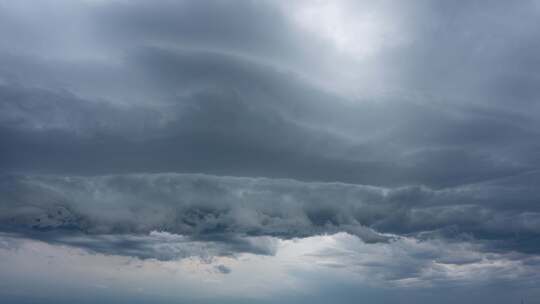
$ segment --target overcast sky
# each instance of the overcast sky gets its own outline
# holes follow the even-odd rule
[[[454,1],[432,0],[399,1],[313,0],[284,1],[63,0],[0,0],[0,303],[267,303],[520,303],[540,299],[540,1]]]

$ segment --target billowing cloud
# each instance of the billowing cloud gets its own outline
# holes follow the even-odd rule
[[[138,174],[95,177],[21,176],[5,176],[2,180],[2,226],[4,230],[53,241],[90,247],[95,244],[99,251],[122,254],[141,249],[138,244],[150,241],[149,249],[154,250],[153,242],[175,243],[164,237],[172,234],[179,235],[175,241],[179,243],[192,240],[225,243],[229,246],[224,252],[249,252],[272,254],[271,243],[257,241],[257,237],[298,238],[346,231],[368,243],[387,242],[400,236],[412,236],[422,239],[444,239],[479,242],[489,251],[509,250],[536,253],[540,229],[539,213],[535,188],[511,185],[520,178],[537,179],[537,174],[492,183],[442,190],[434,190],[423,187],[383,188],[335,183],[306,183],[290,180],[239,178],[189,174]],[[514,206],[507,206],[505,195],[514,197]],[[94,238],[79,238],[72,233],[83,233]],[[151,254],[133,254],[151,258]],[[114,234],[129,235],[119,239]]]
[[[538,293],[537,265],[540,252],[539,134],[540,6],[537,0],[486,3],[474,0],[467,3],[371,1],[189,1],[107,1],[25,0],[0,3],[0,253],[10,257],[15,251],[27,259],[41,260],[30,249],[36,245],[61,255],[75,249],[106,260],[138,258],[139,263],[180,263],[199,258],[212,281],[235,280],[247,274],[245,257],[256,259],[259,267],[275,268],[283,285],[311,281],[311,302],[347,302],[334,285],[360,284],[421,290],[467,284],[493,302],[510,299],[491,296],[494,284],[507,287],[518,283]],[[379,293],[366,301],[400,302],[405,297],[386,298]],[[413,303],[431,302],[417,293],[409,296]],[[278,297],[273,289],[267,294],[290,303],[296,296]],[[265,285],[261,279],[252,290],[263,290]],[[328,275],[330,283],[312,279]],[[315,297],[318,284],[326,287]]]

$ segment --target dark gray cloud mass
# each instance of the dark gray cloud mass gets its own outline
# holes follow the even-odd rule
[[[272,253],[271,248],[266,248],[264,243],[254,243],[242,238],[268,236],[288,239],[344,231],[357,236],[367,243],[388,242],[400,236],[414,236],[421,239],[439,238],[481,242],[489,251],[512,250],[528,253],[539,253],[538,242],[540,235],[540,207],[537,203],[539,197],[530,181],[538,182],[538,172],[499,181],[441,190],[413,186],[394,189],[335,183],[303,183],[291,180],[237,178],[187,174],[151,174],[92,177],[25,177],[7,176],[2,179],[2,230],[87,247],[94,246],[100,251],[116,253],[110,247],[100,247],[102,243],[109,243],[121,253],[130,252],[131,243],[136,250],[139,242],[146,243],[147,237],[128,237],[134,234],[144,235],[156,231],[185,235],[196,241],[224,242],[241,252]],[[76,237],[78,231],[87,237],[98,236],[90,241]],[[125,239],[116,240],[115,234],[126,235]],[[526,179],[530,185],[514,183]],[[513,205],[507,205],[510,198]]]
[[[373,246],[386,245],[410,254],[396,260],[359,262],[358,247],[312,254],[332,268],[363,267],[389,282],[411,277],[439,283],[440,276],[425,273],[433,261],[456,266],[504,259],[521,263],[513,278],[518,282],[539,280],[530,275],[540,253],[540,28],[540,1],[414,1],[397,3],[389,1],[116,1],[0,1],[0,232],[0,248],[15,249],[17,238],[82,248],[93,253],[169,261],[192,257],[236,257],[244,253],[275,256],[280,241],[346,232]],[[439,250],[406,247],[409,240],[444,247]],[[221,263],[211,270],[229,277],[238,272]],[[461,254],[462,245],[475,252]]]

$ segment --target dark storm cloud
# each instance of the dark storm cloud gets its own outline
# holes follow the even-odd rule
[[[529,170],[538,163],[533,154],[536,122],[516,113],[512,116],[501,111],[457,108],[445,105],[438,109],[431,105],[409,104],[400,102],[349,104],[338,97],[312,87],[298,78],[239,57],[210,52],[174,51],[146,47],[130,59],[147,78],[147,85],[170,95],[189,90],[167,103],[156,106],[142,105],[122,106],[103,101],[88,101],[65,91],[38,89],[15,84],[6,84],[1,87],[3,112],[1,116],[2,138],[5,148],[1,162],[3,170],[48,173],[92,174],[139,172],[183,171],[233,175],[284,177],[306,180],[340,181],[379,185],[423,184],[437,187],[458,185],[505,176]]]
[[[477,242],[489,251],[517,250],[537,254],[540,231],[538,195],[532,186],[511,185],[517,179],[538,180],[538,173],[498,182],[445,190],[435,190],[419,187],[410,187],[391,189],[343,184],[303,183],[290,180],[257,179],[174,174],[105,176],[101,177],[25,177],[7,176],[2,179],[1,220],[3,230],[51,241],[89,248],[99,252],[133,255],[143,257],[151,256],[153,251],[137,254],[137,250],[154,249],[155,239],[144,235],[160,230],[172,239],[184,237],[167,234],[185,235],[186,241],[218,242],[222,249],[215,254],[234,251],[271,254],[264,243],[241,240],[246,237],[263,237],[296,238],[343,231],[357,236],[368,243],[391,241],[392,237],[381,233],[430,239]],[[88,235],[81,238],[69,235],[82,232]],[[512,207],[507,206],[508,196],[514,200]]]
[[[258,236],[272,236],[288,238],[309,236],[321,233],[345,230],[358,236],[369,242],[385,241],[389,238],[377,234],[359,224],[355,218],[331,207],[323,197],[316,198],[322,205],[307,200],[309,184],[296,189],[297,182],[278,181],[241,178],[223,178],[200,175],[159,174],[155,175],[136,175],[84,178],[31,178],[5,177],[2,187],[6,197],[2,199],[6,213],[2,221],[6,229],[29,228],[33,230],[67,229],[94,234],[127,233],[148,233],[154,230],[160,230],[187,235],[209,241],[235,235]],[[358,195],[370,195],[371,189],[360,187]],[[335,189],[329,193],[322,192],[326,197],[339,189]],[[289,197],[298,191],[299,198]]]
[[[428,92],[435,98],[455,98],[470,103],[489,104],[511,109],[517,106],[538,108],[536,106],[540,93],[536,84],[539,80],[537,71],[540,67],[540,61],[538,36],[540,8],[537,1],[525,1],[518,5],[503,1],[495,1],[488,6],[481,1],[470,1],[466,3],[446,3],[442,1],[434,1],[417,6],[416,18],[412,23],[414,42],[390,56],[397,64],[396,69],[401,83],[410,89]]]
[[[539,72],[540,68],[539,3],[525,0],[517,4],[506,1],[454,3],[438,1],[408,3],[335,1],[341,13],[306,24],[297,17],[320,2],[218,1],[122,1],[76,2],[60,1],[0,3],[0,130],[0,212],[0,230],[10,236],[78,247],[95,253],[167,260],[191,257],[235,256],[239,253],[275,255],[278,240],[347,232],[371,246],[345,244],[345,250],[332,250],[312,255],[331,268],[350,268],[387,282],[416,279],[431,283],[448,280],[448,269],[488,263],[518,266],[515,276],[503,267],[502,276],[531,278],[540,252],[540,174]],[[0,248],[12,249],[19,245],[11,237],[0,239]],[[226,275],[232,270],[221,264],[213,270]],[[371,259],[363,260],[359,252],[371,250]],[[388,246],[387,256],[372,248]],[[493,272],[479,272],[478,276],[489,277]]]
[[[294,274],[293,284],[309,282],[308,297],[271,292],[271,302],[350,302],[352,297],[371,302],[443,302],[467,301],[500,303],[514,301],[516,296],[538,295],[540,243],[540,105],[540,4],[537,0],[511,1],[331,1],[65,1],[0,1],[0,248],[5,257],[32,257],[39,253],[24,254],[28,248],[55,248],[54,253],[74,247],[97,254],[166,261],[197,257],[210,264],[209,273],[221,279],[225,290],[241,276],[252,277],[242,252],[265,257],[245,256]],[[16,262],[1,274],[8,284],[0,284],[0,298],[16,303],[22,297],[6,289],[32,282],[34,269],[27,275]],[[310,271],[296,269],[287,255],[298,249]],[[122,279],[130,288],[125,302],[155,302],[155,297],[133,299],[134,281]],[[358,288],[358,278],[366,277],[366,286],[399,288]],[[218,260],[221,256],[237,258],[231,266]],[[32,285],[27,294],[40,294]],[[86,280],[96,283],[91,270]],[[65,286],[51,293],[65,294]]]
[[[280,3],[269,1],[239,1],[233,4],[221,1],[163,1],[157,4],[143,1],[117,2],[99,7],[92,12],[92,16],[96,21],[95,31],[99,33],[104,41],[122,49],[138,48],[150,45],[159,46],[172,46],[204,50],[215,50],[247,56],[294,70],[316,71],[322,63],[320,54],[329,52],[321,42],[317,41],[297,28],[287,14],[287,9],[280,8]]]
[[[223,2],[114,2],[68,6],[73,17],[64,16],[50,5],[28,5],[6,6],[3,31],[17,31],[21,37],[36,37],[2,44],[1,131],[2,150],[0,165],[3,171],[62,174],[95,174],[178,171],[245,176],[285,177],[309,181],[338,181],[385,186],[420,185],[447,187],[509,176],[538,168],[538,123],[531,111],[516,108],[509,112],[507,105],[487,96],[502,87],[497,81],[510,77],[508,84],[534,82],[535,74],[519,68],[526,65],[534,67],[536,47],[531,39],[535,32],[532,3],[511,10],[522,15],[522,23],[513,26],[508,19],[476,18],[505,10],[509,6],[501,2],[484,12],[477,3],[459,6],[434,3],[424,6],[412,5],[402,11],[411,18],[404,28],[412,42],[387,50],[374,57],[375,68],[391,76],[379,80],[390,89],[403,86],[404,92],[428,92],[417,99],[408,95],[353,101],[318,87],[304,76],[330,81],[332,76],[314,68],[332,62],[337,67],[371,71],[369,67],[353,64],[343,66],[339,56],[311,34],[303,33],[280,7],[269,2],[240,2],[235,5]],[[62,31],[61,20],[72,21],[75,34]],[[38,39],[47,30],[57,43],[47,44]],[[439,86],[451,86],[451,91],[466,95],[467,101]],[[47,24],[47,16],[56,16],[60,21]],[[528,94],[534,99],[534,90],[518,89]],[[360,3],[351,7],[360,11],[366,7]],[[507,72],[521,70],[518,79]],[[88,59],[89,54],[97,54],[98,59]]]

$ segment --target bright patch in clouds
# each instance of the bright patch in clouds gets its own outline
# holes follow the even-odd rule
[[[394,46],[403,43],[406,34],[403,29],[399,29],[398,17],[376,5],[351,1],[330,1],[320,0],[318,1],[300,1],[296,3],[296,7],[292,10],[292,18],[299,26],[310,33],[327,41],[338,50],[354,57],[358,60],[365,60],[384,48]]]

